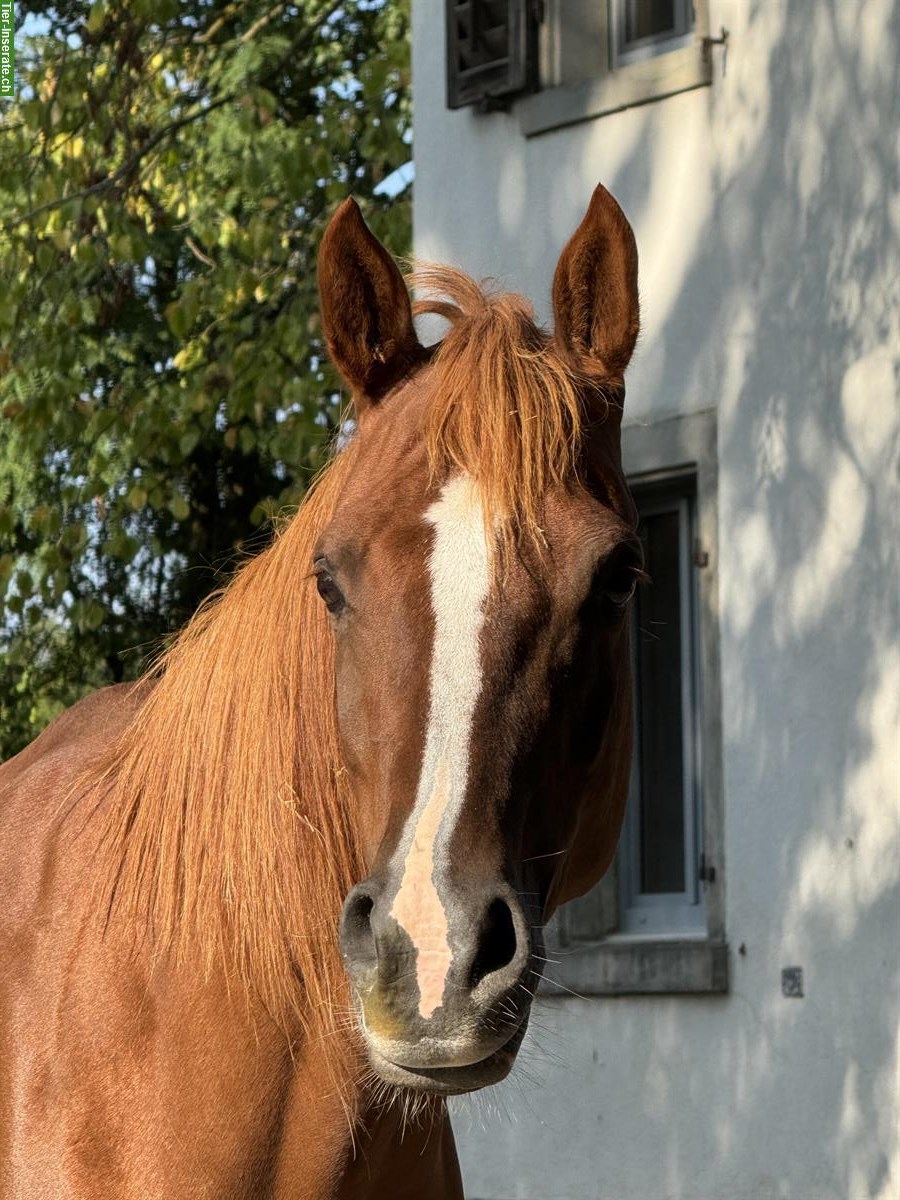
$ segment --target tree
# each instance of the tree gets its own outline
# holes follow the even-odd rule
[[[348,192],[363,200],[373,229],[398,254],[409,246],[408,197],[378,186],[409,158],[408,19],[406,4],[382,0],[100,0],[92,4],[67,1],[27,5],[29,38],[18,56],[19,98],[0,112],[0,622],[0,759],[18,750],[60,709],[97,685],[138,675],[149,650],[188,616],[240,554],[265,542],[274,515],[295,504],[323,458],[339,417],[340,393],[326,363],[317,316],[314,255],[327,216]]]

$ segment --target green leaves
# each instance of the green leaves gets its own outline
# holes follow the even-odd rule
[[[18,57],[22,101],[4,109],[0,154],[0,559],[0,758],[21,747],[58,708],[101,683],[136,674],[152,645],[190,614],[255,527],[297,500],[320,464],[338,418],[340,392],[328,366],[316,315],[315,254],[324,224],[338,202],[351,190],[395,253],[409,249],[409,199],[375,195],[376,184],[409,158],[408,19],[406,3],[306,0],[282,7],[254,0],[236,6],[223,0],[107,0],[46,8],[49,32],[29,39]]]
[[[108,11],[107,4],[101,0],[97,0],[91,7],[85,25],[87,32],[94,35],[98,34],[103,28],[106,21]]]

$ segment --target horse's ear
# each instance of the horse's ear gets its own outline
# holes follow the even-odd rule
[[[422,357],[422,350],[414,329],[410,297],[400,271],[387,251],[367,228],[356,201],[348,197],[338,208],[327,227],[320,246],[318,258],[318,280],[321,314],[328,349],[335,366],[352,389],[358,410],[375,401],[391,387]]]
[[[639,330],[639,308],[637,278],[638,259],[635,238],[630,225],[616,201],[602,185],[598,185],[593,194],[587,213],[562,253],[554,275],[553,300],[556,339],[563,349],[591,374],[620,380],[631,357]]]

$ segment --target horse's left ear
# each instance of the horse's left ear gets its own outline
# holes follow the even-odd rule
[[[635,238],[629,222],[613,197],[601,184],[594,192],[586,215],[563,251],[554,275],[553,300],[556,340],[590,374],[620,380],[630,360],[639,331],[638,260]]]
[[[400,271],[387,251],[369,230],[355,201],[348,197],[339,207],[327,227],[320,246],[318,258],[318,281],[321,313],[328,350],[335,365],[352,390],[357,411],[376,401],[420,359],[422,350],[414,329],[410,297]]]

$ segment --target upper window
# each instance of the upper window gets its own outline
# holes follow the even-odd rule
[[[475,106],[481,111],[516,106],[525,134],[535,134],[709,83],[712,76],[706,0],[446,0],[447,94],[449,107]]]
[[[447,84],[447,105],[452,109],[474,104],[484,111],[507,106],[513,97],[533,88],[537,81],[537,10],[532,0],[446,0]]]
[[[672,49],[674,41],[690,33],[693,17],[691,0],[609,0],[611,41],[615,65],[621,65],[639,60],[653,54],[662,53]]]

